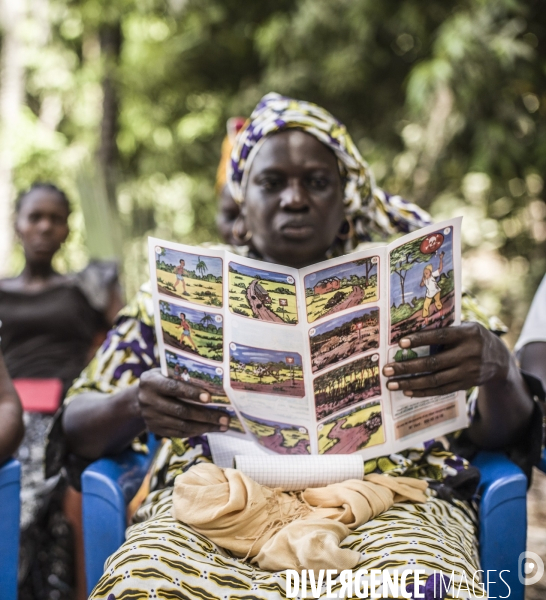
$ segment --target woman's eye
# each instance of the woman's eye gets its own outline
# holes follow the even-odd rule
[[[309,179],[309,185],[311,189],[318,190],[325,190],[328,185],[328,180],[324,178],[316,177]]]
[[[270,191],[274,190],[279,189],[282,184],[281,180],[277,178],[268,178],[261,181],[261,185],[265,190]]]

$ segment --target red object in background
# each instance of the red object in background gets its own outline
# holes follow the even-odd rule
[[[420,247],[420,251],[424,254],[431,254],[435,252],[442,246],[444,239],[444,235],[440,233],[435,233],[426,237],[421,243]]]
[[[53,413],[60,407],[63,384],[61,380],[57,379],[14,379],[13,383],[21,401],[23,408],[26,412]]]

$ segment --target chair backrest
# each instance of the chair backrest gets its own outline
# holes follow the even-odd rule
[[[14,379],[13,383],[21,401],[23,408],[26,412],[53,413],[59,408],[62,397],[63,384],[61,380],[53,378],[49,379],[24,379]]]
[[[0,593],[2,600],[17,600],[17,577],[19,550],[20,497],[20,478],[21,470],[19,462],[14,459],[10,459],[0,467],[0,503],[2,514],[0,521]]]
[[[523,600],[525,587],[519,579],[518,570],[521,566],[520,556],[526,549],[527,516],[526,505],[527,480],[523,472],[503,454],[492,452],[480,452],[472,462],[481,471],[480,491],[480,529],[479,533],[480,559],[483,578],[491,582],[488,592],[489,597],[508,597],[512,600]]]
[[[82,509],[87,592],[90,593],[104,572],[104,564],[107,558],[117,550],[125,540],[127,506],[139,489],[149,469],[159,444],[151,434],[148,444],[149,454],[143,454],[128,450],[115,457],[100,459],[88,467],[82,475]]]

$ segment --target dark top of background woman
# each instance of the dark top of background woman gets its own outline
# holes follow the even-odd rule
[[[1,345],[7,368],[12,378],[57,378],[62,380],[65,391],[85,365],[98,335],[108,329],[110,325],[105,314],[108,298],[103,293],[104,287],[113,285],[117,278],[115,264],[93,263],[83,271],[35,292],[19,291],[0,288],[0,317],[4,322]]]

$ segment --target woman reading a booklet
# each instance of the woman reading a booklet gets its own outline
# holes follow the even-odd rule
[[[58,417],[63,432],[50,442],[62,456],[62,449],[89,461],[122,451],[146,431],[168,438],[155,461],[149,495],[136,514],[126,542],[112,558],[91,597],[114,600],[133,590],[148,594],[138,597],[199,597],[217,599],[238,596],[269,599],[285,597],[286,575],[262,570],[229,554],[171,515],[174,478],[197,464],[212,461],[205,433],[227,430],[229,415],[208,409],[209,393],[185,381],[165,378],[159,371],[150,290],[146,286],[122,312],[103,347],[73,386]],[[435,344],[444,347],[436,356],[394,362],[383,367],[390,387],[415,398],[467,389],[471,425],[448,447],[445,441],[433,441],[399,453],[366,462],[365,472],[426,479],[430,489],[426,503],[400,502],[353,531],[340,545],[362,553],[356,569],[377,569],[387,564],[396,568],[424,569],[430,578],[435,572],[465,574],[469,582],[479,566],[475,514],[470,501],[480,474],[453,450],[455,444],[469,452],[478,447],[508,449],[527,438],[540,436],[541,421],[530,393],[511,355],[498,336],[503,325],[483,314],[470,298],[464,298],[464,325],[410,334],[399,342],[406,349]],[[234,225],[234,236],[242,245],[238,252],[270,262],[299,268],[353,250],[359,243],[411,231],[429,223],[429,215],[397,196],[390,196],[376,187],[371,173],[342,124],[326,111],[309,103],[269,94],[263,98],[237,136],[227,172],[232,198],[241,205],[241,213]],[[539,451],[536,447],[529,461],[538,460]]]

